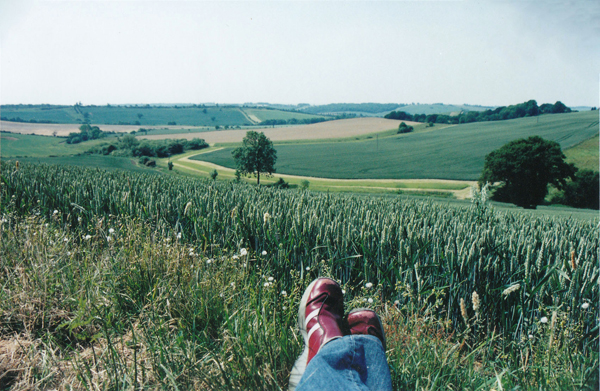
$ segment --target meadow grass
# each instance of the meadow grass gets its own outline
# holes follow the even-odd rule
[[[536,135],[559,142],[564,149],[577,144],[597,134],[597,126],[592,126],[598,117],[592,112],[573,113],[524,118],[504,121],[486,122],[449,126],[421,132],[417,132],[355,142],[276,144],[278,158],[276,168],[279,173],[293,175],[343,179],[415,179],[419,178],[469,180],[477,180],[483,168],[485,156],[490,152],[515,139]],[[198,159],[231,168],[236,167],[230,149],[223,149],[207,155],[203,155]]]
[[[387,338],[387,357],[395,390],[469,389],[473,390],[508,389],[598,389],[598,328],[589,332],[589,324],[595,324],[598,313],[594,300],[586,310],[576,311],[560,305],[539,303],[539,313],[548,314],[547,324],[538,319],[527,326],[530,334],[522,339],[485,325],[489,304],[484,301],[475,309],[469,294],[466,314],[455,323],[446,316],[451,311],[444,299],[448,292],[446,284],[423,290],[401,283],[388,290],[381,283],[367,289],[363,281],[342,281],[337,278],[331,260],[313,262],[307,269],[281,269],[276,263],[286,261],[277,247],[265,253],[235,246],[202,246],[179,235],[177,226],[156,225],[128,215],[89,215],[78,226],[67,225],[63,211],[41,212],[46,209],[40,205],[24,216],[4,207],[0,222],[0,272],[3,288],[0,292],[0,365],[3,389],[116,389],[285,390],[291,368],[303,345],[295,326],[298,305],[304,289],[318,275],[337,279],[345,290],[346,310],[366,304],[368,298],[374,299],[371,305],[380,315]],[[431,273],[421,268],[423,283]]]
[[[565,150],[564,152],[567,162],[575,164],[580,169],[586,169],[598,171],[600,166],[599,149],[599,137],[597,133],[595,136],[576,145]]]
[[[245,108],[241,109],[248,114],[257,118],[260,122],[268,120],[279,120],[277,119],[286,120],[292,119],[294,118],[299,120],[317,118],[326,118],[321,115],[316,115],[304,113],[293,112],[289,112],[271,109]]]
[[[94,146],[111,141],[112,137],[96,140],[92,140],[77,144],[66,144],[66,138],[22,134],[16,133],[0,132],[0,151],[3,158],[27,156],[30,157],[42,157],[72,155],[82,153]]]

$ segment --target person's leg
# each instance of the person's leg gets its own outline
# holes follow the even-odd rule
[[[319,352],[309,363],[296,389],[298,391],[360,390],[381,391],[391,390],[391,377],[382,343],[376,336],[356,334],[346,336],[332,341],[323,346]]]
[[[305,344],[304,352],[297,360],[290,375],[289,390],[321,390],[391,390],[391,377],[385,354],[385,337],[381,323],[375,312],[367,309],[353,310],[348,316],[347,322],[343,317],[343,296],[340,286],[334,281],[327,278],[318,278],[312,282],[305,291],[300,303],[298,322]]]

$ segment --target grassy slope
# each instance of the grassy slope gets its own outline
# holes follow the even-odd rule
[[[574,163],[579,169],[588,169],[598,171],[600,162],[599,155],[599,136],[597,135],[575,146],[564,151],[564,153],[569,163]]]
[[[279,173],[332,178],[378,178],[382,179],[403,178],[409,179],[426,178],[466,180],[477,180],[482,169],[485,155],[491,151],[514,139],[537,135],[559,142],[564,149],[575,145],[597,134],[597,116],[592,112],[583,112],[503,121],[467,124],[448,127],[441,129],[389,137],[356,142],[336,143],[312,143],[277,146],[278,156],[277,169]],[[200,159],[227,167],[234,167],[230,149],[224,149],[204,156]]]
[[[86,151],[93,146],[107,141],[111,139],[110,137],[105,139],[88,141],[83,143],[68,145],[65,138],[11,133],[6,133],[2,132],[0,135],[0,155],[3,157],[15,157],[22,156],[37,157],[60,156],[78,154]]]

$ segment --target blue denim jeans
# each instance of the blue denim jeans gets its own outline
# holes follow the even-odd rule
[[[381,391],[392,390],[390,372],[383,347],[378,338],[370,335],[349,335],[331,341],[323,346],[315,357],[309,362],[296,390],[301,391],[354,390],[364,390]]]

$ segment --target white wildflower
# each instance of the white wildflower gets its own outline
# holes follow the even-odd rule
[[[269,285],[269,282],[266,282],[262,285],[265,287],[269,287],[270,283]]]
[[[535,337],[531,334],[529,334],[528,337],[529,339],[533,339]]]
[[[244,269],[245,268],[247,267],[247,263],[245,261],[243,264]]]
[[[53,215],[57,215],[58,214],[58,210],[54,210],[53,213]]]
[[[366,288],[368,289],[372,288],[373,284],[371,282],[367,282],[365,285]]]
[[[398,306],[400,304],[399,301],[400,300],[395,300],[394,303],[394,305]]]
[[[235,283],[233,282],[231,282],[230,285],[231,287],[235,287]]]
[[[546,324],[548,322],[548,318],[544,316],[544,318],[543,316],[540,320],[541,323]]]
[[[107,241],[108,242],[109,242],[113,239],[109,236],[108,235],[106,239]]]
[[[68,242],[70,240],[68,238],[64,238],[63,240],[64,242]]]
[[[70,250],[69,252],[68,250],[67,255],[70,256],[71,254]]]
[[[264,249],[261,253],[262,256],[266,256],[267,255],[267,251],[265,250]]]
[[[342,290],[342,294],[345,295],[346,293],[346,292],[343,288]]]
[[[282,309],[285,310],[288,308],[285,306],[283,306]]]
[[[373,299],[372,298],[368,298],[367,302],[368,300],[368,303],[372,304],[373,303]]]
[[[582,310],[583,308],[584,310],[589,308],[590,304],[586,302],[587,303],[583,303],[581,306]]]
[[[281,295],[285,297],[286,295],[287,297],[287,292],[284,290],[282,290],[281,293]]]
[[[177,239],[179,239],[183,236],[182,235],[180,231],[177,235]]]
[[[272,277],[268,277],[268,281],[270,282],[274,281],[274,278]]]
[[[240,258],[239,257],[238,255],[234,255],[233,254],[232,259],[236,260]]]
[[[305,270],[308,271],[310,271],[310,267],[308,266],[306,266]]]
[[[112,234],[116,231],[112,228],[109,229],[109,234]]]
[[[89,235],[85,235],[84,238],[86,240],[87,240],[91,239],[91,235],[87,234]]]
[[[246,248],[242,248],[241,250],[240,248],[240,255],[242,256],[246,256],[247,254],[247,250]]]

